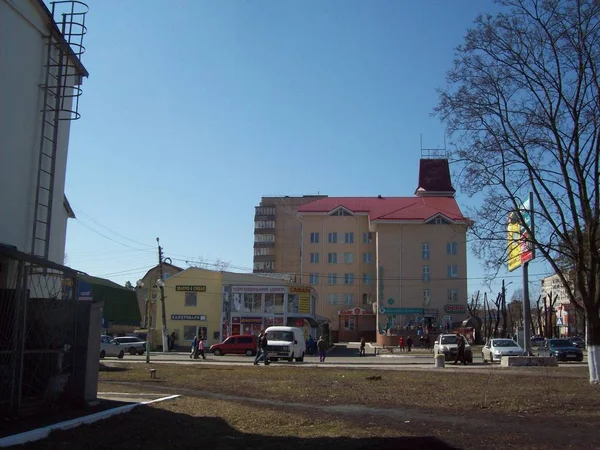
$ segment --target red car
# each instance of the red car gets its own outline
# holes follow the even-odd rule
[[[257,349],[257,336],[251,335],[236,335],[228,338],[224,341],[218,344],[215,344],[210,347],[210,352],[217,356],[228,354],[244,354],[248,356],[256,355]]]

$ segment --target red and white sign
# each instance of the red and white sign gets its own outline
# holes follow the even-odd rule
[[[374,313],[358,307],[357,307],[346,310],[342,310],[338,311],[339,316],[340,315],[374,315]]]

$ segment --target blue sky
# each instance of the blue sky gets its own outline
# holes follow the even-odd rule
[[[66,192],[78,218],[69,222],[67,241],[67,265],[121,283],[138,280],[157,260],[155,238],[159,236],[166,255],[178,264],[201,257],[212,263],[220,257],[239,270],[252,268],[254,207],[263,195],[300,195],[320,192],[332,196],[411,196],[416,188],[422,134],[425,148],[444,146],[444,127],[431,113],[437,102],[436,88],[442,87],[456,47],[477,14],[498,10],[491,0],[418,1],[300,0],[293,1],[113,0],[90,0],[83,62],[90,72],[80,104],[81,120],[72,123]],[[479,288],[483,274],[476,259],[469,255],[469,293]],[[474,201],[458,193],[459,204],[464,207]],[[507,281],[521,282],[519,269]]]

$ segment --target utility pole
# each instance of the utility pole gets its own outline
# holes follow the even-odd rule
[[[163,261],[162,246],[161,248],[158,236],[156,239],[158,247],[159,269],[159,279],[157,283],[160,289],[161,301],[162,323],[162,343],[163,353],[169,353],[168,338],[168,333],[166,321],[166,314],[165,301],[164,290],[163,269],[162,265]]]

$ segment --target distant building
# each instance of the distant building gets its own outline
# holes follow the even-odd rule
[[[280,197],[262,197],[260,204],[255,207],[254,236],[254,250],[253,273],[284,273],[299,277],[301,270],[301,220],[297,213],[297,208],[302,205],[327,196],[323,195],[306,195],[301,197],[284,196]]]
[[[578,310],[576,306],[570,301],[567,292],[557,274],[541,279],[542,315],[542,322],[547,319],[543,316],[547,308],[553,308],[546,317],[553,322],[550,326],[553,329],[556,336],[569,336],[578,334],[582,335],[585,333],[584,316],[583,310]],[[578,292],[574,295],[578,296]]]
[[[293,229],[301,229],[302,257],[300,263],[290,267],[302,272],[301,282],[313,286],[318,294],[317,314],[328,318],[332,341],[355,341],[364,335],[367,339],[383,341],[386,335],[413,332],[420,328],[426,332],[453,326],[462,322],[467,316],[467,260],[466,233],[470,222],[462,213],[455,199],[447,159],[423,158],[420,162],[418,186],[413,197],[325,197],[297,206],[297,215],[302,223]],[[289,242],[295,242],[291,228],[283,232]],[[390,336],[389,341],[398,339]]]

